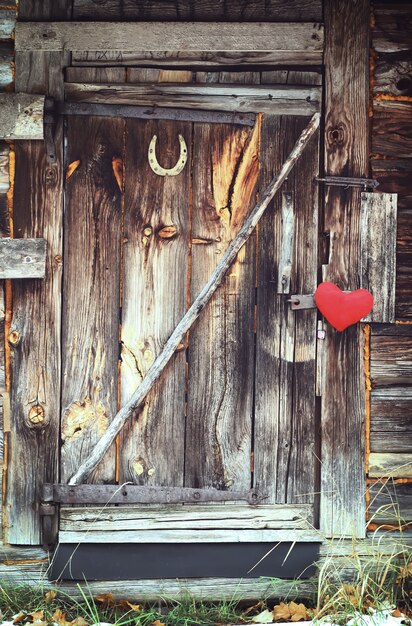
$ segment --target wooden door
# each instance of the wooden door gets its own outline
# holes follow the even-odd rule
[[[317,423],[315,394],[316,310],[291,311],[290,294],[313,293],[316,286],[318,223],[316,176],[318,169],[318,146],[315,138],[255,232],[241,251],[225,279],[141,409],[123,429],[115,444],[87,482],[199,488],[246,492],[253,486],[265,494],[264,504],[249,513],[247,503],[186,505],[183,517],[181,505],[146,509],[148,520],[129,508],[115,511],[111,523],[98,526],[95,541],[111,540],[120,517],[123,530],[115,540],[148,541],[161,516],[163,541],[200,541],[199,517],[207,518],[208,541],[263,541],[288,537],[314,539],[309,529],[317,522]],[[254,126],[68,116],[63,305],[63,360],[61,482],[67,482],[98,440],[117,409],[130,398],[181,317],[201,289],[262,191],[289,153],[309,118],[258,115]],[[159,176],[150,165],[148,151],[153,135],[157,136],[156,157],[163,168],[173,168],[180,156],[179,136],[183,137],[189,154],[185,168],[176,176]],[[78,510],[62,507],[60,541],[77,541],[84,529]]]

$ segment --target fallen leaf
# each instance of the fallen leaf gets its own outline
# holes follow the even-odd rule
[[[391,616],[396,617],[404,617],[404,614],[398,609],[400,608],[396,608],[391,612]]]
[[[95,595],[95,600],[98,602],[108,606],[110,605],[114,605],[115,603],[114,596],[111,592],[103,594],[96,596]]]
[[[152,626],[165,626],[165,624],[159,620],[158,619],[156,620],[152,623]]]
[[[280,604],[274,606],[272,614],[273,614],[273,620],[276,621],[286,621],[290,619],[291,617],[291,613],[287,604],[283,602],[280,602]]]
[[[72,626],[88,626],[88,622],[82,617],[80,616],[76,618],[70,623],[71,625]]]
[[[298,604],[294,602],[290,602],[289,604],[289,608],[291,615],[291,621],[293,622],[297,622],[302,620],[305,621],[308,619],[308,616],[306,608],[303,603]]]
[[[261,624],[265,624],[272,623],[273,621],[273,612],[266,609],[257,615],[253,617],[251,621],[255,623]]]
[[[137,604],[133,604],[127,601],[126,603],[134,612],[139,613],[141,612],[141,605]]]
[[[53,614],[51,619],[59,626],[69,626],[70,622],[65,618],[65,613],[59,608],[57,608]]]
[[[49,591],[45,593],[45,600],[46,604],[48,604],[52,602],[56,597],[57,596],[57,592],[55,591]]]

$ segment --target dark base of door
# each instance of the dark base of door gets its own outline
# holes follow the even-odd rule
[[[315,573],[314,563],[319,559],[319,543],[311,542],[295,543],[291,549],[292,543],[279,543],[274,550],[274,543],[157,544],[60,544],[55,551],[49,573],[49,580],[124,580],[186,578],[255,578],[263,576],[287,579],[308,578]],[[254,567],[262,559],[260,563]]]

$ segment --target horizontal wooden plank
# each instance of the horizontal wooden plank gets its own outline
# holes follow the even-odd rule
[[[397,52],[411,49],[412,15],[412,8],[410,3],[403,4],[388,2],[383,5],[374,7],[374,17],[373,44],[374,49],[379,52]]]
[[[377,336],[372,334],[371,341],[371,378],[373,388],[381,386],[391,386],[412,385],[412,337],[408,336]]]
[[[379,100],[375,99],[373,105],[373,118],[372,149],[373,153],[398,158],[408,158],[412,157],[412,126],[410,122],[412,118],[412,102]]]
[[[106,0],[100,3],[93,0],[73,0],[73,18],[84,20],[88,19],[137,21],[146,20],[218,21],[249,21],[253,20],[272,21],[320,21],[322,17],[322,5],[321,0],[296,0],[292,3],[286,3],[282,0],[249,0],[245,2],[217,2],[213,0],[181,0],[177,3],[169,0],[153,0],[149,2],[136,2],[136,0]]]
[[[373,177],[379,181],[379,191],[398,194],[398,208],[400,213],[405,210],[412,209],[412,159],[371,159],[371,165]]]
[[[240,66],[266,67],[275,65],[300,66],[307,66],[320,65],[322,61],[319,51],[301,50],[277,50],[260,52],[248,51],[234,51],[192,52],[184,50],[171,50],[156,52],[138,51],[115,51],[109,50],[72,51],[72,65],[77,66],[122,66],[163,67],[171,66],[175,68],[181,66],[188,68],[214,68],[218,69],[227,67]]]
[[[16,21],[16,9],[9,8],[6,6],[0,7],[0,39],[12,39],[13,33],[15,27]]]
[[[2,112],[0,120],[0,139],[7,139],[30,140],[43,139],[43,116],[45,96],[19,93],[0,93],[0,108]]]
[[[15,41],[16,51],[71,51],[116,50],[163,51],[166,47],[173,50],[198,51],[293,51],[305,51],[318,52],[320,61],[323,47],[323,26],[318,23],[266,23],[260,22],[244,23],[234,22],[226,23],[166,22],[103,23],[95,22],[51,22],[47,23],[31,22],[21,22],[16,24]]]
[[[391,94],[395,96],[404,95],[408,96],[412,95],[412,55],[410,50],[396,53],[379,53],[375,65],[373,87],[374,94],[378,93]]]
[[[92,526],[93,531],[98,531],[157,530],[167,530],[234,529],[238,530],[249,529],[297,529],[310,528],[312,524],[312,505],[282,505],[274,506],[266,505],[257,507],[229,505],[210,505],[147,505],[135,507],[126,506],[116,507],[73,507],[61,506],[60,511],[60,530],[65,531],[88,532]]]
[[[380,524],[397,524],[400,520],[404,522],[408,522],[412,521],[412,483],[395,483],[391,481],[377,482],[369,485],[368,489],[369,493],[368,517],[369,521]]]
[[[47,243],[45,239],[27,239],[23,238],[19,239],[0,238],[0,279],[16,279],[43,278],[45,275],[46,253]]]
[[[6,42],[0,41],[0,90],[4,90],[13,83],[13,63],[14,59],[13,46],[12,42]]]
[[[373,478],[388,477],[397,478],[412,477],[412,453],[371,453],[369,457],[369,476]]]
[[[60,531],[59,536],[59,543],[108,543],[112,544],[117,543],[227,543],[250,542],[322,542],[320,533],[312,530],[268,530],[252,529],[242,530],[232,529],[228,530],[220,529],[214,529],[206,531],[206,529],[194,530],[190,529],[180,530],[158,530],[112,531],[96,531],[90,529],[84,532],[70,531]]]
[[[397,402],[399,400],[403,400],[408,401],[412,400],[412,386],[392,386],[388,387],[374,388],[372,391],[371,396],[374,401],[385,401],[385,400]]]
[[[321,101],[321,87],[267,86],[253,85],[249,86],[216,84],[217,85],[160,83],[154,84],[107,84],[66,83],[65,87],[67,100],[74,102],[86,102],[145,105],[171,107],[220,111],[255,112],[261,112],[282,115],[310,115],[319,110]]]
[[[412,337],[412,324],[396,323],[394,324],[372,324],[371,327],[373,336],[389,336]]]

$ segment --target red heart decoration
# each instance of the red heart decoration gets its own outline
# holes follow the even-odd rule
[[[360,289],[345,294],[339,287],[329,282],[325,282],[318,285],[315,295],[315,301],[318,308],[322,314],[333,327],[339,331],[342,331],[351,325],[359,321],[369,313],[373,306],[373,296],[368,290]]]

